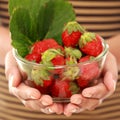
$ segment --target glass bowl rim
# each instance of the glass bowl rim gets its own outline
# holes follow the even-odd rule
[[[13,51],[13,55],[17,61],[24,63],[22,64],[27,64],[33,66],[38,67],[42,66],[52,68],[63,68],[67,66],[75,66],[81,64],[85,64],[92,63],[92,62],[101,60],[107,53],[108,51],[109,46],[103,39],[102,45],[103,43],[104,48],[103,46],[104,49],[99,55],[92,60],[79,63],[70,65],[57,65],[53,67],[50,67],[46,65],[33,62],[27,60],[20,56],[17,50],[18,49],[13,48],[12,53]]]

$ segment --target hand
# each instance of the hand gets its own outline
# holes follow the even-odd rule
[[[52,98],[48,95],[42,95],[37,89],[33,88],[30,87],[25,85],[22,81],[22,80],[26,80],[27,78],[28,77],[24,75],[24,74],[19,71],[17,64],[13,56],[11,51],[6,55],[5,66],[5,70],[6,76],[8,80],[9,88],[10,93],[16,96],[26,107],[31,109],[32,110],[40,111],[44,113],[49,114],[53,113],[60,114],[63,112],[63,106],[60,104],[53,103]]]
[[[100,79],[101,82],[95,86],[91,87],[89,87],[83,90],[81,94],[76,94],[71,97],[71,101],[70,103],[65,105],[64,110],[64,114],[67,116],[71,116],[73,112],[74,113],[80,113],[81,111],[88,110],[92,110],[94,109],[101,104],[103,100],[113,94],[115,90],[118,76],[117,67],[116,61],[114,57],[111,53],[109,53],[106,58],[106,59],[102,75]]]

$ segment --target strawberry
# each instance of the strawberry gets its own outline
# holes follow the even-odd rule
[[[82,57],[79,59],[79,63],[84,62],[86,62],[90,60],[93,60],[95,58],[92,56],[87,55],[83,57]]]
[[[45,67],[44,66],[38,69],[33,69],[31,73],[31,77],[33,81],[34,81],[37,86],[39,86],[40,84],[40,86],[45,88],[50,86],[52,84],[53,78],[53,77]]]
[[[43,40],[44,44],[49,48],[47,49],[54,48],[54,46],[60,45],[55,41],[57,40],[54,39],[45,39]]]
[[[49,94],[49,87],[45,87],[40,85],[37,85],[35,82],[35,88],[39,90],[41,94]]]
[[[81,51],[88,55],[95,56],[95,57],[99,55],[103,50],[102,42],[102,38],[98,35],[94,33],[88,32],[87,32],[82,35],[80,40],[79,41],[79,46]]]
[[[35,88],[39,90],[41,94],[49,94],[49,87],[43,86],[37,84],[33,81],[29,80],[27,80],[26,79],[25,84],[31,87]],[[49,83],[50,83],[50,82],[49,81]],[[48,86],[48,85],[47,84],[47,86]]]
[[[40,54],[46,51],[47,49],[52,48],[55,46],[59,45],[58,44],[54,39],[43,39],[45,40],[35,42],[33,45],[32,50],[33,53],[37,53]]]
[[[77,78],[77,82],[81,89],[82,87],[82,89],[89,86],[90,82],[91,82],[96,78],[98,77],[100,70],[99,72],[99,67],[97,62],[92,62],[92,61],[88,63],[87,62],[89,60],[94,58],[90,56],[84,56],[86,57],[82,57],[79,61],[80,62],[85,62],[87,63],[85,64],[81,64],[80,67],[81,72],[79,78]]]
[[[65,63],[64,55],[62,53],[60,49],[49,49],[45,51],[42,55],[42,63],[47,66],[49,67],[50,72],[54,73],[55,74],[61,74],[63,70],[63,68],[58,68],[58,66],[63,66]],[[54,71],[53,68],[53,67],[55,67]]]
[[[56,49],[63,54],[64,54],[64,47],[60,45],[53,45],[55,46],[51,48]]]
[[[58,80],[55,80],[51,88],[51,93],[53,97],[67,98],[71,97],[71,95],[79,92],[79,88],[76,83],[72,82],[69,80],[68,79],[64,80],[56,79]]]
[[[54,67],[55,65],[55,68],[53,72],[55,74],[59,74],[59,75],[63,73],[64,69],[62,66],[65,65],[65,61],[64,56],[59,55],[55,55],[57,56],[51,60],[51,61],[53,65]],[[60,66],[62,67],[58,67],[58,65]]]
[[[34,43],[32,47],[32,53],[36,53],[40,54],[47,50],[48,48],[48,46],[44,45],[44,42],[42,41],[38,41]]]
[[[64,45],[64,46],[68,47],[72,46],[70,47],[75,47],[78,43],[79,40],[81,36],[84,32],[85,31],[83,27],[78,24],[77,22],[73,21],[72,22],[68,22],[66,26],[64,28],[62,35],[62,41]]]
[[[25,59],[27,59],[29,61],[33,61],[37,63],[40,63],[41,59],[41,55],[37,53],[31,53],[27,55],[26,54]]]
[[[60,55],[56,55],[55,58],[54,57],[51,61],[54,66],[56,66],[61,65],[61,66],[65,64],[65,61],[64,56]]]

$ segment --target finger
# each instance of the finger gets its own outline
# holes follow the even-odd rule
[[[102,99],[109,96],[115,91],[116,83],[113,79],[112,76],[113,75],[109,72],[107,72],[105,76],[103,81],[105,82],[103,84],[102,82],[95,86],[87,88],[82,91],[82,94],[84,97],[95,98],[101,99],[102,97]]]
[[[71,103],[74,104],[75,104],[84,109],[91,110],[93,110],[94,109],[102,103],[102,100],[89,98],[86,98],[79,94],[76,94],[72,96],[71,99]]]
[[[79,94],[75,94],[71,96],[70,101],[70,102],[74,104],[79,105],[82,103],[82,96]]]
[[[100,83],[95,86],[87,88],[82,91],[82,95],[85,97],[89,98],[93,98],[100,99],[107,95],[109,91],[108,90],[105,85],[101,82],[102,83]]]
[[[47,95],[42,95],[40,99],[40,103],[44,106],[48,106],[53,104],[53,100],[52,100],[51,96]]]
[[[12,53],[12,51],[9,51],[6,56],[5,61],[5,72],[8,79],[9,77],[10,72],[11,74],[11,68],[16,67],[17,67],[17,65]]]
[[[29,99],[39,99],[41,95],[39,91],[37,89],[29,87],[30,86],[27,86],[23,83],[21,83],[17,88],[15,87],[10,87],[10,92],[14,95],[20,99],[28,100]]]
[[[37,100],[26,100],[20,99],[22,103],[23,103],[25,107],[32,111],[41,111],[41,104],[40,106]]]
[[[105,76],[103,81],[108,90],[112,93],[115,91],[116,85],[118,78],[118,74],[117,63],[115,58],[110,52],[107,56],[104,67],[103,71],[103,75]]]
[[[48,110],[49,108],[50,113],[62,114],[63,112],[63,105],[59,103],[53,103],[53,104],[47,107]]]
[[[6,78],[9,80],[14,76],[13,86],[16,87],[21,81],[22,80],[27,78],[26,74],[25,74],[19,70],[18,66],[16,62],[16,61],[13,56],[12,51],[11,51],[7,53],[5,60],[5,70]]]
[[[104,78],[104,81],[103,81],[105,85],[108,90],[109,91],[107,95],[106,96],[105,95],[103,99],[105,99],[105,98],[111,96],[109,95],[113,94],[116,88],[116,82],[117,84],[116,80],[113,79],[113,76],[111,72],[107,72]]]
[[[84,109],[79,107],[80,106],[75,105],[75,104],[70,103],[65,105],[64,106],[64,115],[68,117],[70,116],[74,113],[79,113],[83,111],[84,111]]]
[[[53,113],[60,114],[63,112],[63,108],[62,104],[57,103],[53,103],[53,98],[52,100],[51,96],[47,95],[42,95],[40,99],[40,103],[42,104],[41,108],[42,107],[41,111],[48,114],[51,113],[49,114]],[[45,106],[46,108],[44,108]],[[43,106],[44,106],[44,107],[43,108]],[[47,106],[48,107],[46,107],[46,106]]]
[[[117,81],[118,77],[118,69],[116,60],[114,56],[109,52],[109,53],[106,58],[103,70],[103,75],[107,74],[106,73],[106,72],[110,72],[112,75],[113,80]]]
[[[22,79],[21,73],[20,72],[18,68],[15,60],[12,55],[12,54],[11,50],[6,56],[5,63],[5,72],[6,76],[9,81],[8,80],[9,84],[9,87],[17,87],[18,86]]]
[[[118,75],[117,72],[117,68],[116,61],[114,57],[111,53],[109,53],[106,58],[106,59],[103,71],[103,75],[104,77],[102,81],[103,81],[103,83],[99,83],[99,84],[93,87],[90,87],[83,90],[82,95],[86,97],[101,98],[105,98],[109,96],[115,91],[116,83]]]
[[[22,102],[25,106],[26,107],[30,109],[31,110],[40,111],[46,114],[54,114],[52,113],[61,114],[63,112],[63,108],[62,104],[53,103],[53,104],[47,106],[43,105],[40,101],[42,100],[21,100]]]
[[[84,99],[82,103],[81,102],[80,107],[82,107],[84,109],[91,110],[89,111],[93,110],[100,105],[101,105],[102,101],[103,100],[95,99]]]
[[[48,95],[43,95],[39,98],[41,99],[33,100],[26,100],[20,99],[26,107],[30,108],[34,110],[39,110],[40,112],[40,110],[44,111],[42,110],[46,108],[45,107],[49,106],[53,104],[52,98]],[[35,108],[36,105],[38,107]],[[34,105],[35,103],[35,106]],[[47,107],[46,109],[47,110]]]

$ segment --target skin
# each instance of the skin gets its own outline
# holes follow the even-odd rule
[[[62,105],[64,104],[53,103],[52,99],[50,96],[46,95],[42,95],[37,89],[31,88],[27,86],[23,83],[22,82],[23,79],[27,79],[27,78],[24,74],[19,71],[18,67],[14,58],[11,51],[10,38],[7,30],[5,30],[4,33],[1,34],[1,32],[0,33],[0,36],[4,36],[6,36],[5,41],[6,39],[6,44],[4,44],[9,46],[6,48],[4,48],[3,53],[1,57],[4,58],[5,58],[5,73],[8,80],[9,88],[10,93],[14,95],[19,99],[20,99],[23,104],[28,108],[30,108],[30,110],[33,110],[40,111],[47,114],[51,114],[55,113],[58,114],[62,114],[62,113],[66,116],[70,116],[74,113],[79,113],[85,110],[92,110],[99,106],[102,102],[105,99],[114,93],[116,86],[118,75],[119,63],[120,57],[117,53],[117,51],[120,51],[120,50],[118,42],[120,42],[120,36],[118,36],[111,38],[108,42],[108,43],[110,47],[110,51],[107,56],[106,59],[104,69],[101,78],[101,83],[93,87],[90,87],[83,90],[81,94],[76,94],[71,97],[70,102],[71,103]],[[3,41],[2,37],[0,38],[0,43]],[[0,64],[4,64],[4,59],[3,60]],[[0,28],[0,31],[2,31],[4,28]],[[3,46],[0,45],[0,48],[5,46]],[[6,59],[5,57],[6,54]],[[116,61],[117,58],[117,63]],[[114,53],[114,57],[113,55]]]

